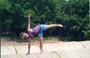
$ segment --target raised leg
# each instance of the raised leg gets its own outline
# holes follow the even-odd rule
[[[63,25],[61,24],[50,24],[52,25],[47,25],[48,28],[59,27],[63,27]]]

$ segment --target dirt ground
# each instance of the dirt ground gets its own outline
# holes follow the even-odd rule
[[[10,41],[5,40],[1,39],[1,46],[17,46],[28,45],[28,42],[22,42]],[[51,39],[53,40],[45,40],[43,41],[44,45],[46,43],[53,43],[60,42],[60,41],[56,39]],[[39,44],[39,41],[37,39],[36,41],[32,41],[32,43],[30,44],[34,45]]]

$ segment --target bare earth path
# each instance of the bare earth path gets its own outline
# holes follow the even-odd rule
[[[90,41],[85,41],[75,42],[77,41],[70,42],[66,42],[52,41],[45,41],[43,45],[43,47],[44,53],[40,54],[39,43],[37,41],[32,43],[31,50],[31,55],[26,55],[28,47],[27,46],[28,43],[27,42],[23,43],[19,43],[13,42],[12,41],[8,43],[7,41],[5,44],[5,41],[2,41],[1,44],[1,58],[90,58]]]

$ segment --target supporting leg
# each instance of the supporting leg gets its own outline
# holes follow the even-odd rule
[[[43,37],[41,37],[43,36],[39,37],[40,47],[40,53],[44,52],[43,51]]]

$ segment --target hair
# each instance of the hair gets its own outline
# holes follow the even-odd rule
[[[27,33],[25,32],[21,32],[20,35],[21,38],[25,38],[24,33]]]

